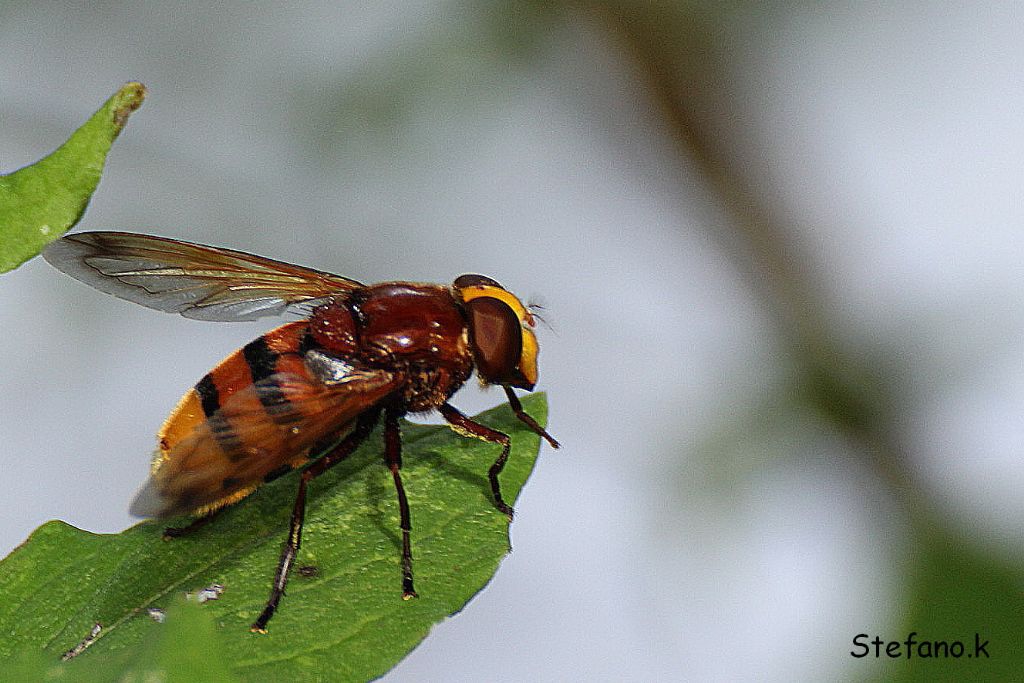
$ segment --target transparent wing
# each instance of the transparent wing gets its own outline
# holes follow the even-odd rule
[[[68,235],[54,242],[44,250],[43,257],[52,265],[69,275],[99,290],[153,309],[180,314],[189,318],[214,321],[245,321],[281,313],[294,304],[308,303],[360,287],[361,283],[347,278],[242,252],[153,236],[119,232],[85,232]]]
[[[159,453],[151,476],[131,505],[131,514],[142,517],[165,517],[188,513],[203,514],[243,498],[270,477],[306,463],[311,448],[345,432],[361,413],[372,407],[400,384],[400,378],[387,371],[369,369],[354,375],[343,385],[327,386],[315,379],[292,374],[275,374],[231,395],[218,410],[165,452]]]

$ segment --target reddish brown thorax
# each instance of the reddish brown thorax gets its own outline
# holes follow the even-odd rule
[[[372,363],[398,359],[410,362],[428,362],[459,366],[471,361],[464,333],[466,322],[449,289],[438,285],[402,283],[384,283],[368,287],[354,297],[350,306],[359,320],[360,347]]]
[[[466,381],[473,370],[473,356],[469,349],[464,313],[448,288],[438,285],[391,282],[364,287],[339,300],[335,300],[314,310],[309,327],[313,342],[328,351],[402,376],[403,381],[398,402],[402,409],[416,412],[438,407]]]
[[[309,322],[309,331],[315,343],[332,352],[341,355],[355,354],[358,350],[355,322],[350,311],[343,303],[336,301],[331,302],[315,308]]]

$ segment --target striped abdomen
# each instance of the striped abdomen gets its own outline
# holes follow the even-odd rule
[[[186,393],[159,432],[159,448],[153,463],[151,479],[133,504],[132,513],[144,516],[166,516],[189,512],[203,513],[237,501],[263,483],[307,462],[310,448],[343,433],[355,417],[392,391],[399,381],[386,371],[372,371],[360,376],[360,382],[330,387],[311,375],[303,357],[311,343],[306,320],[280,326],[227,357]]]
[[[309,327],[306,320],[283,325],[256,339],[227,357],[216,366],[183,396],[158,433],[160,452],[154,462],[156,467],[178,443],[205,422],[217,443],[228,458],[235,460],[245,457],[248,444],[239,436],[239,430],[219,409],[240,391],[251,391],[235,400],[247,402],[244,410],[249,414],[248,419],[265,419],[287,425],[301,417],[282,395],[275,401],[270,396],[260,396],[251,390],[253,384],[263,381],[276,373],[289,373],[301,376],[308,375],[300,353],[300,347]],[[285,430],[281,430],[281,439],[286,438]]]

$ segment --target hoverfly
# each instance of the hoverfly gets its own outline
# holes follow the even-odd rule
[[[410,512],[401,478],[400,416],[437,409],[456,432],[502,446],[487,474],[496,508],[511,518],[514,510],[503,500],[498,477],[510,453],[511,437],[468,418],[447,401],[476,370],[482,384],[502,386],[517,417],[557,449],[558,443],[525,412],[512,388],[532,390],[537,380],[537,344],[531,311],[493,279],[476,274],[458,276],[452,286],[396,281],[365,285],[351,279],[232,250],[124,232],[87,232],[64,236],[45,249],[43,258],[63,272],[106,293],[159,310],[210,321],[246,321],[300,307],[309,317],[279,326],[226,357],[185,394],[160,429],[150,477],[132,503],[131,512],[140,517],[196,516],[189,526],[164,531],[171,538],[201,526],[219,510],[246,497],[260,485],[295,469],[302,468],[288,534],[266,606],[252,625],[252,631],[264,632],[280,601],[300,545],[308,482],[351,454],[384,416],[384,460],[392,474],[400,511],[402,584],[403,598],[415,597],[410,542]]]

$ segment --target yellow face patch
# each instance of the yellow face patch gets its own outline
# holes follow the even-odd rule
[[[537,380],[537,364],[538,346],[535,334],[532,329],[534,325],[534,317],[515,295],[500,287],[483,284],[463,287],[456,290],[465,303],[479,297],[491,297],[501,301],[510,307],[519,319],[522,327],[522,350],[518,368],[529,383],[535,384]]]

